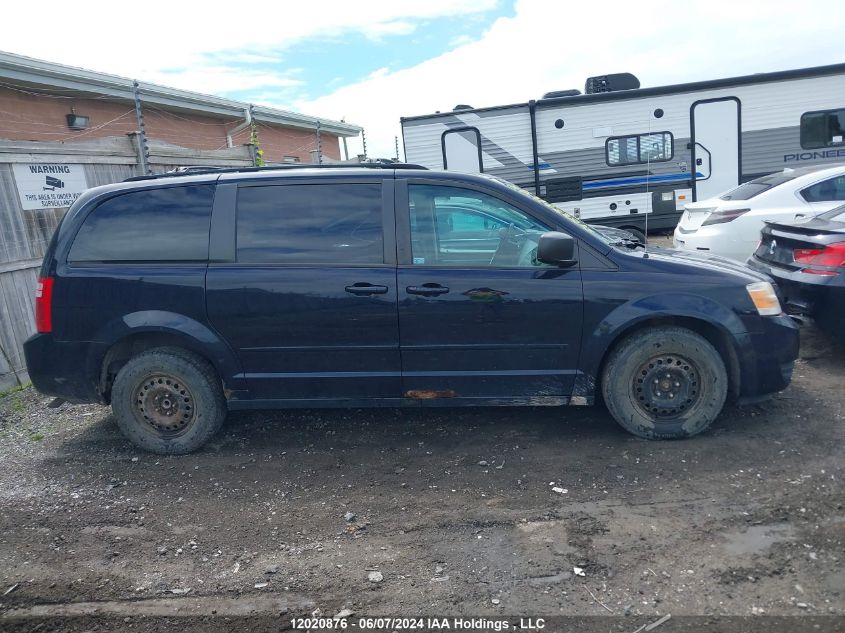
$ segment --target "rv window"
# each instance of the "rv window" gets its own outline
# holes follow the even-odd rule
[[[616,166],[666,161],[670,160],[673,156],[673,136],[669,131],[609,138],[606,143],[606,161],[609,166]]]
[[[845,108],[816,112],[809,112],[802,115],[800,123],[800,142],[803,149],[810,149],[845,145]]]

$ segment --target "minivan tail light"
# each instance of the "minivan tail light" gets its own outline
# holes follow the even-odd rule
[[[793,258],[796,263],[806,267],[801,271],[813,274],[817,274],[825,276],[832,276],[838,273],[834,271],[826,270],[813,270],[817,267],[845,267],[845,241],[828,245],[821,248],[801,248],[793,250]]]
[[[48,333],[52,332],[52,300],[53,294],[54,278],[50,277],[42,277],[38,279],[35,296],[35,319],[36,329],[38,333]]]
[[[743,209],[735,209],[711,212],[703,222],[702,226],[724,223],[730,222],[750,211],[750,207]]]

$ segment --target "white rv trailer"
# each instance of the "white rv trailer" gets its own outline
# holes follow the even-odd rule
[[[629,73],[588,79],[585,95],[576,90],[547,94],[540,100],[519,104],[480,108],[458,105],[454,111],[401,118],[406,161],[432,168],[491,174],[511,181],[584,220],[644,233],[648,214],[648,229],[673,229],[686,203],[712,196],[748,180],[789,167],[837,162],[845,158],[845,64],[826,66],[651,88],[639,88],[639,81]],[[612,84],[632,88],[616,90]]]

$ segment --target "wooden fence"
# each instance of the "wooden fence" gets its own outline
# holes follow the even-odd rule
[[[29,382],[21,345],[34,331],[34,294],[38,270],[52,234],[68,208],[23,209],[14,175],[13,164],[59,164],[82,165],[88,186],[92,187],[117,182],[140,173],[136,137],[131,135],[72,143],[49,143],[0,140],[0,391]],[[247,166],[253,164],[252,148],[247,146],[211,151],[196,150],[172,145],[150,139],[150,164],[154,172],[159,173],[181,166],[192,165],[225,166]]]

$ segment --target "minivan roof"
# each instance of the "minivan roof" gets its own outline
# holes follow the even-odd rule
[[[74,203],[69,211],[73,214],[94,199],[107,195],[146,189],[187,185],[196,185],[255,180],[287,178],[293,179],[338,178],[366,178],[377,179],[393,178],[397,169],[421,177],[433,177],[466,181],[489,182],[478,175],[443,171],[430,171],[425,167],[404,163],[367,163],[338,166],[334,164],[317,165],[299,164],[294,168],[279,167],[202,169],[147,176],[132,177],[119,182],[102,185],[87,189]]]
[[[182,167],[160,174],[153,174],[129,177],[123,182],[130,182],[179,177],[188,175],[213,174],[276,172],[292,170],[333,169],[353,170],[358,169],[413,169],[426,170],[424,166],[406,163],[379,162],[371,163],[296,163],[266,166],[221,167],[207,166],[190,166]]]

